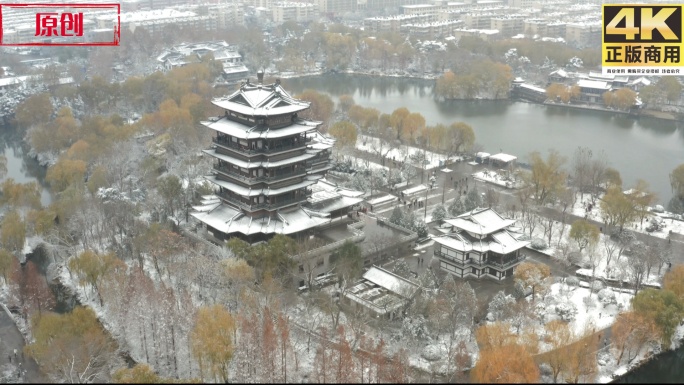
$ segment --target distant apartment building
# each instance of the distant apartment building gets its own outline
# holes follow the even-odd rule
[[[411,35],[419,39],[431,39],[445,37],[452,35],[454,30],[463,26],[463,22],[460,20],[449,20],[447,21],[441,21],[413,24],[407,24],[402,27],[402,31]]]
[[[364,20],[364,27],[366,31],[377,32],[383,32],[387,31],[394,32],[400,32],[404,26],[409,25],[427,23],[435,21],[434,15],[398,15],[386,17],[378,17],[368,18]]]
[[[415,4],[411,5],[405,5],[401,7],[404,15],[434,15],[440,10],[439,6],[432,4]]]
[[[469,29],[491,29],[492,19],[498,15],[491,13],[478,13],[470,13],[466,14],[461,18],[464,22],[465,27]]]
[[[480,38],[486,41],[495,38],[499,36],[499,30],[480,29],[456,28],[452,31],[452,35],[457,39],[459,39],[465,36],[475,36]]]
[[[378,10],[397,9],[404,5],[408,5],[419,4],[424,2],[424,0],[358,0],[358,10]]]
[[[519,15],[512,15],[510,16],[500,16],[491,18],[490,29],[494,29],[499,31],[501,35],[506,37],[515,35],[524,32],[524,23],[523,16]]]
[[[281,24],[287,21],[304,22],[313,20],[319,17],[318,5],[310,3],[290,2],[278,2],[271,7],[272,13],[272,18],[275,23]]]
[[[317,5],[320,12],[326,14],[339,14],[349,12],[355,12],[357,9],[357,0],[315,0],[315,4]]]
[[[208,14],[216,17],[216,24],[219,29],[224,29],[239,25],[244,25],[244,10],[242,4],[238,3],[230,3],[226,4],[222,3],[220,4],[212,5],[208,7]]]
[[[133,33],[137,27],[144,27],[151,34],[155,34],[162,33],[166,26],[171,26],[178,29],[191,28],[195,28],[199,30],[214,30],[217,28],[216,15],[200,15],[191,11],[181,11],[170,9],[156,10],[121,13],[119,17],[121,29],[128,29]],[[98,28],[111,28],[116,21],[116,15],[105,15],[97,18]]]
[[[568,23],[566,26],[566,32],[565,37],[566,41],[579,47],[596,46],[601,43],[601,32],[602,30],[600,22],[594,23]]]
[[[533,19],[531,20],[524,20],[524,33],[527,35],[536,35],[544,37],[561,37],[565,38],[566,34],[566,28],[565,30],[566,23],[562,22],[548,22],[543,20]]]

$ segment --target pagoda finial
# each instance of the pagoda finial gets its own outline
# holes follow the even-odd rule
[[[264,71],[260,69],[257,73],[258,83],[258,84],[262,84],[263,82],[264,75]]]

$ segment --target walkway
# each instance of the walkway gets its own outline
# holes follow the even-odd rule
[[[16,325],[3,304],[0,310],[0,362],[4,362],[0,368],[1,371],[0,376],[4,376],[9,371],[13,373],[11,378],[4,377],[0,377],[0,382],[47,383],[49,381],[40,370],[37,364],[34,360],[23,353],[23,349],[25,344],[24,340]],[[20,366],[25,375],[23,377],[18,375]],[[17,352],[15,357],[14,351]]]

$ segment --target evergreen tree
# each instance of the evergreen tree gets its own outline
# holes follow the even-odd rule
[[[444,219],[447,215],[447,211],[444,205],[440,204],[439,204],[433,209],[432,214],[432,216],[433,220],[437,220],[438,221]]]
[[[448,209],[449,210],[449,214],[454,217],[464,213],[466,211],[467,211],[462,201],[461,197],[456,197]]]
[[[482,198],[477,189],[477,188],[473,187],[467,194],[465,199],[464,204],[465,211],[471,211],[479,207],[483,206]]]

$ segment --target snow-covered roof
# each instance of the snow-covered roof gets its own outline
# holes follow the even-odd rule
[[[405,298],[410,298],[419,288],[419,286],[412,282],[377,266],[373,266],[363,275],[363,279],[367,280],[396,294]]]
[[[527,241],[521,241],[512,236],[506,229],[495,233],[481,240],[470,238],[462,234],[456,233],[447,234],[433,238],[435,242],[444,246],[450,249],[459,251],[465,253],[472,251],[483,253],[490,251],[502,254],[507,254],[527,246],[531,242]]]
[[[427,187],[425,185],[421,184],[404,190],[402,192],[406,195],[413,195],[418,194],[427,190]]]
[[[644,77],[640,77],[630,82],[630,85],[636,85],[640,84],[646,86],[647,86],[651,84],[651,81],[648,79]]]
[[[484,152],[478,152],[477,154],[476,152],[476,157],[481,158],[488,158],[491,154]]]
[[[335,196],[326,200],[322,200],[317,202],[313,201],[310,199],[305,207],[310,210],[322,213],[329,214],[333,211],[338,210],[344,208],[353,206],[359,203],[364,200],[361,198],[357,198],[349,197],[338,194],[335,193]]]
[[[542,93],[546,93],[546,90],[540,87],[538,87],[533,85],[522,83],[524,84],[520,84],[520,87],[532,90],[536,92]]]
[[[292,191],[312,185],[320,176],[314,175],[307,175],[304,180],[298,183],[278,188],[270,188],[270,186],[263,188],[262,187],[256,188],[250,188],[242,186],[242,185],[218,179],[215,175],[205,176],[205,179],[212,183],[229,190],[239,195],[246,197],[258,196],[262,195],[267,196],[273,196]]]
[[[317,121],[299,120],[289,126],[276,129],[270,129],[266,126],[257,125],[251,126],[246,126],[242,123],[231,120],[225,117],[214,121],[202,121],[201,124],[211,129],[242,139],[267,139],[282,138],[316,130],[321,123]]]
[[[309,108],[310,104],[306,102],[295,99],[277,82],[269,85],[244,83],[239,89],[229,96],[215,99],[212,102],[215,106],[239,113],[254,116],[269,116],[294,113]]]
[[[499,154],[492,155],[488,158],[491,160],[495,160],[506,163],[513,161],[517,159],[517,157],[509,154],[501,153],[497,153]]]
[[[502,229],[515,223],[515,220],[505,219],[493,210],[489,208],[483,209],[478,208],[460,215],[453,219],[445,219],[445,222],[459,229],[467,231],[474,234],[484,235],[489,234]]]
[[[554,75],[555,75],[566,78],[569,76],[567,72],[563,68],[559,69],[550,73],[549,76]]]
[[[278,167],[303,161],[316,157],[316,152],[312,151],[308,151],[300,155],[276,161],[254,161],[248,162],[235,157],[233,157],[217,153],[215,149],[210,149],[201,151],[207,154],[218,159],[228,162],[242,168],[258,168],[262,167],[269,168]]]
[[[580,87],[598,89],[604,90],[608,90],[611,88],[607,81],[603,81],[584,79],[580,79],[577,84]]]
[[[398,199],[396,196],[390,195],[386,195],[370,200],[367,202],[371,205],[375,205],[383,203],[392,202]]]
[[[209,211],[199,210],[191,215],[200,221],[226,234],[229,234],[238,232],[247,235],[259,233],[270,234],[294,234],[312,228],[319,226],[330,221],[330,219],[309,215],[304,209],[298,207],[288,210],[279,210],[277,216],[267,216],[260,218],[253,218],[245,215],[240,211],[226,204],[222,204]]]

